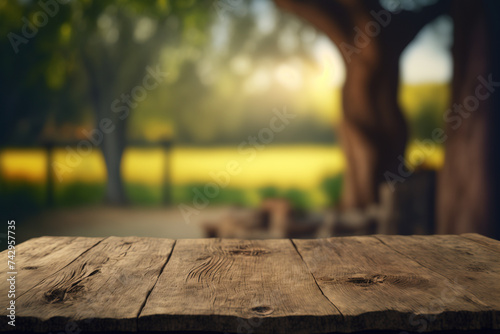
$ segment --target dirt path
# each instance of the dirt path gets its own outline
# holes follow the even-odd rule
[[[174,239],[187,238],[202,238],[204,235],[199,223],[201,219],[209,220],[225,212],[226,208],[221,207],[205,209],[191,224],[185,223],[180,212],[176,207],[166,208],[146,208],[88,207],[80,208],[64,209],[45,211],[38,215],[17,223],[17,241],[21,242],[37,236],[80,236],[95,237],[118,236],[136,236],[170,238]]]

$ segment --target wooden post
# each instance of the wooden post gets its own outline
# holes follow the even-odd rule
[[[53,207],[55,203],[54,198],[54,180],[52,167],[53,155],[54,144],[51,140],[45,143],[46,157],[46,203],[47,207]]]
[[[172,190],[171,169],[171,141],[165,140],[160,143],[163,150],[163,177],[162,190],[163,204],[168,205],[172,204],[172,198],[171,194]]]

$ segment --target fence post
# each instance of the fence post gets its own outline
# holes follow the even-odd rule
[[[171,146],[172,146],[170,141],[165,140],[160,142],[163,149],[163,188],[162,186],[163,194],[163,204],[168,205],[172,204],[172,193],[171,170]]]
[[[54,142],[49,141],[44,144],[46,151],[46,204],[49,208],[54,206],[54,182],[52,166],[53,156]]]

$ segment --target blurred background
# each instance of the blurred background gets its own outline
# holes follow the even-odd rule
[[[342,89],[346,76],[346,68],[339,49],[325,34],[306,21],[278,7],[270,0],[239,1],[235,0],[197,1],[69,0],[63,1],[0,0],[1,61],[0,204],[3,219],[16,219],[18,242],[40,235],[73,235],[92,236],[125,235],[189,238],[210,236],[245,237],[307,237],[384,232],[373,225],[370,207],[361,212],[350,210],[340,219],[341,198],[347,164],[339,134],[342,117]],[[436,128],[444,128],[443,113],[450,104],[452,69],[453,19],[447,14],[438,16],[423,27],[400,54],[398,101],[409,128],[405,157],[409,160]],[[411,205],[420,220],[408,233],[433,233],[433,213],[425,198]],[[443,166],[444,152],[440,144],[433,141],[419,168],[432,174]],[[412,1],[400,1],[405,10],[413,11]],[[348,225],[336,230],[339,219]],[[433,184],[433,177],[417,182]],[[381,1],[381,5],[389,8],[392,2]]]

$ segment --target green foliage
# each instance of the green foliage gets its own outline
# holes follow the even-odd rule
[[[88,109],[99,113],[98,118],[110,113],[110,104],[116,98],[141,82],[146,66],[156,62],[160,51],[165,45],[178,43],[185,38],[193,45],[200,46],[207,40],[204,34],[212,16],[209,10],[211,3],[207,1],[157,0],[121,0],[109,1],[87,0],[60,4],[54,2],[58,8],[51,8],[53,15],[49,15],[46,23],[39,26],[33,36],[27,37],[23,33],[27,20],[31,24],[46,11],[38,1],[0,1],[0,31],[3,36],[12,36],[0,40],[0,71],[3,77],[0,92],[1,111],[0,142],[27,143],[36,141],[49,119],[57,125],[66,123],[81,124],[83,119],[88,119]],[[152,28],[152,32],[141,39],[136,38],[140,23]],[[24,42],[11,44],[13,37]]]
[[[300,210],[306,210],[311,208],[312,204],[309,196],[308,193],[302,190],[296,188],[292,188],[284,192],[283,197],[289,201],[293,208]]]
[[[327,196],[328,200],[328,206],[336,206],[339,204],[341,195],[343,180],[343,174],[332,175],[324,178],[321,184],[321,188]]]
[[[86,205],[95,205],[100,203],[104,197],[105,185],[101,183],[79,182],[74,182],[62,185],[56,189],[55,200],[55,205],[59,207],[68,207]]]
[[[128,198],[133,205],[146,206],[154,206],[161,205],[163,200],[163,195],[161,187],[157,186],[153,186],[144,184],[134,183],[126,183],[125,188],[126,193]]]
[[[17,219],[21,218],[27,215],[35,213],[42,209],[45,204],[45,185],[24,181],[14,181],[0,180],[0,212],[7,213]]]
[[[423,105],[417,113],[411,125],[411,131],[415,138],[421,140],[433,137],[432,136],[432,131],[437,128],[443,128],[442,113],[438,110],[438,106],[435,104],[429,102]]]
[[[282,192],[281,191],[279,188],[272,186],[268,186],[266,187],[260,188],[258,192],[262,200],[270,198],[275,198],[280,197]]]
[[[182,203],[190,205],[192,203],[204,203],[205,201],[210,205],[227,205],[248,206],[249,202],[245,190],[238,188],[234,188],[230,187],[222,188],[219,187],[217,192],[212,189],[206,190],[207,184],[187,184],[189,185],[175,186],[174,194],[174,203]],[[211,195],[216,193],[216,195]]]
[[[38,183],[0,180],[0,210],[11,214],[22,215],[35,213],[47,206],[46,185]],[[250,207],[255,205],[255,200],[252,200],[254,192],[250,189],[232,187],[220,188],[218,194],[211,199],[205,192],[205,184],[198,184],[170,185],[172,204],[191,204],[195,198],[201,194],[209,201],[209,205],[234,205]],[[55,184],[55,193],[54,204],[55,208],[64,207],[72,207],[86,205],[98,205],[104,197],[106,184],[97,182],[73,182],[62,184]],[[153,185],[138,183],[125,183],[125,189],[131,205],[142,206],[161,206],[165,204],[163,185]],[[284,189],[273,186],[258,188],[257,193],[259,199],[257,203],[269,198],[284,198],[290,201],[294,208],[302,210],[311,209],[314,205],[308,190],[296,188]],[[334,205],[338,203],[340,197],[342,184],[342,174],[326,177],[321,184],[321,188],[329,198],[328,205]]]
[[[296,188],[292,188],[284,190],[273,186],[268,186],[266,187],[260,188],[258,192],[262,201],[269,198],[281,198],[285,199],[289,201],[293,208],[300,210],[307,210],[312,208],[312,203],[309,195],[306,190]]]

